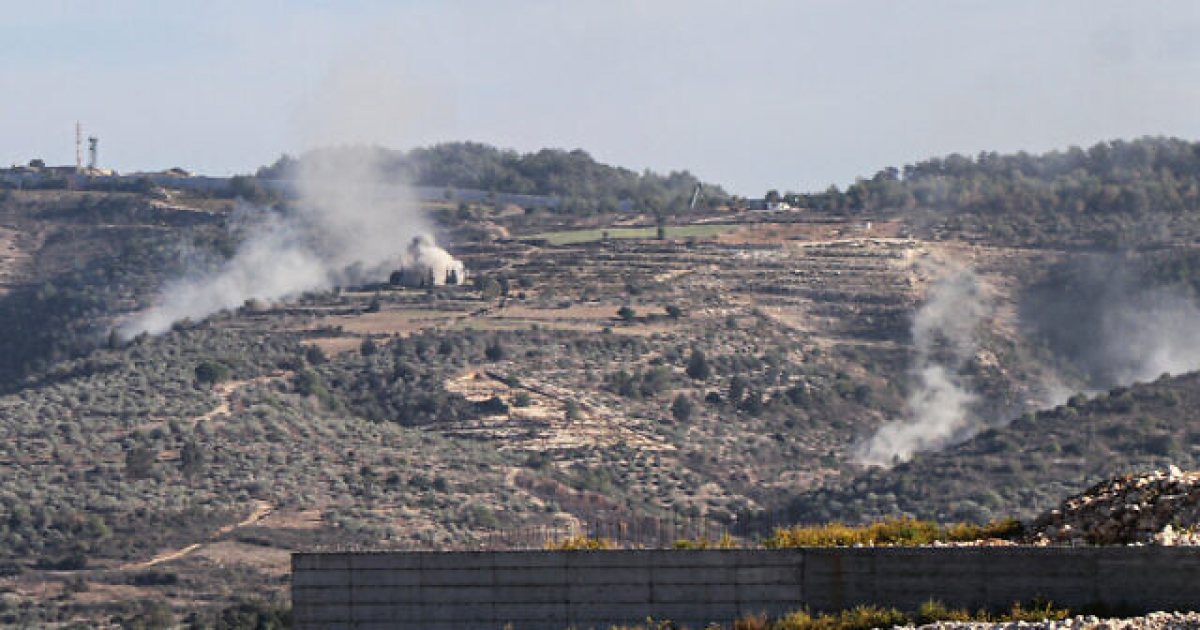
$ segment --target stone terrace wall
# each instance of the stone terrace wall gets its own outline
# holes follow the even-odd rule
[[[1041,597],[1070,608],[1096,604],[1139,610],[1200,610],[1200,548],[1158,547],[1049,548],[1025,547],[966,547],[958,548],[852,548],[773,550],[672,550],[350,553],[293,555],[293,606],[297,628],[499,629],[510,623],[515,630],[555,630],[599,628],[642,621],[649,617],[674,620],[694,628],[755,613],[781,614],[807,606],[812,611],[835,610],[859,604],[877,604],[912,610],[932,597],[954,606],[999,608]]]

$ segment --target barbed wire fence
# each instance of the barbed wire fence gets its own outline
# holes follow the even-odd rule
[[[675,515],[661,517],[622,515],[593,515],[568,525],[531,524],[496,528],[458,541],[409,540],[375,549],[394,551],[492,551],[548,549],[573,539],[584,538],[594,540],[603,539],[616,548],[649,549],[665,549],[680,546],[717,546],[723,542],[738,546],[754,546],[770,535],[776,527],[790,526],[794,523],[786,512],[758,514],[753,517],[725,522],[699,517]],[[328,551],[357,551],[372,550],[337,545],[321,549]]]

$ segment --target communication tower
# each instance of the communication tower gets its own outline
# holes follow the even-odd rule
[[[89,162],[88,166],[89,170],[96,168],[97,162],[98,138],[91,135],[88,139]]]
[[[77,121],[75,130],[76,168],[77,172],[82,170],[82,131],[81,124]]]

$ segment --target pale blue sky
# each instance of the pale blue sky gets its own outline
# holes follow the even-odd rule
[[[365,2],[39,2],[0,0],[0,164],[22,163],[35,156],[56,164],[73,162],[74,122],[101,138],[101,163],[124,171],[179,166],[210,174],[248,172],[280,155],[324,143],[371,142],[400,149],[443,140],[478,140],[516,149],[583,148],[601,160],[638,169],[687,169],[742,194],[757,195],[769,187],[810,191],[879,169],[949,152],[1042,150],[1112,138],[1159,134],[1200,139],[1200,3],[1019,0],[975,1],[765,2],[653,1]]]

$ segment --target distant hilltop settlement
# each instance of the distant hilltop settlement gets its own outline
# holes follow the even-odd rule
[[[86,166],[83,160],[84,138],[81,125],[77,123],[75,133],[75,164],[70,166],[48,166],[42,158],[31,159],[25,166],[17,165],[0,169],[0,183],[20,189],[131,189],[143,186],[157,186],[187,189],[202,192],[213,192],[228,189],[232,178],[210,177],[198,177],[179,167],[155,172],[137,172],[123,175],[112,169],[99,167],[99,138],[91,135],[86,138],[88,157]]]
[[[72,166],[48,166],[42,158],[30,159],[27,164],[0,168],[0,187],[35,190],[42,189],[62,189],[116,191],[142,191],[157,187],[214,195],[238,196],[248,189],[256,188],[278,194],[289,194],[292,182],[288,180],[242,176],[222,177],[198,175],[178,167],[157,171],[122,174],[113,169],[99,167],[98,162],[99,139],[94,136],[87,137],[88,163],[83,162],[84,139],[81,126],[77,124],[75,137],[76,163]],[[511,204],[526,208],[555,208],[561,204],[561,198],[551,195],[532,195],[440,186],[410,186],[408,191],[420,202],[435,202]]]
[[[99,167],[47,166],[42,159],[34,159],[24,166],[16,165],[0,169],[0,187],[35,190],[42,189],[106,190],[117,191],[146,189],[154,186],[214,195],[239,193],[239,184],[259,187],[270,192],[284,194],[289,192],[291,180],[241,176],[221,177],[198,175],[177,167],[161,171],[121,174],[114,170]],[[555,208],[561,203],[557,196],[530,195],[438,186],[413,186],[408,189],[417,200],[424,202],[481,203],[511,204],[531,208]]]

